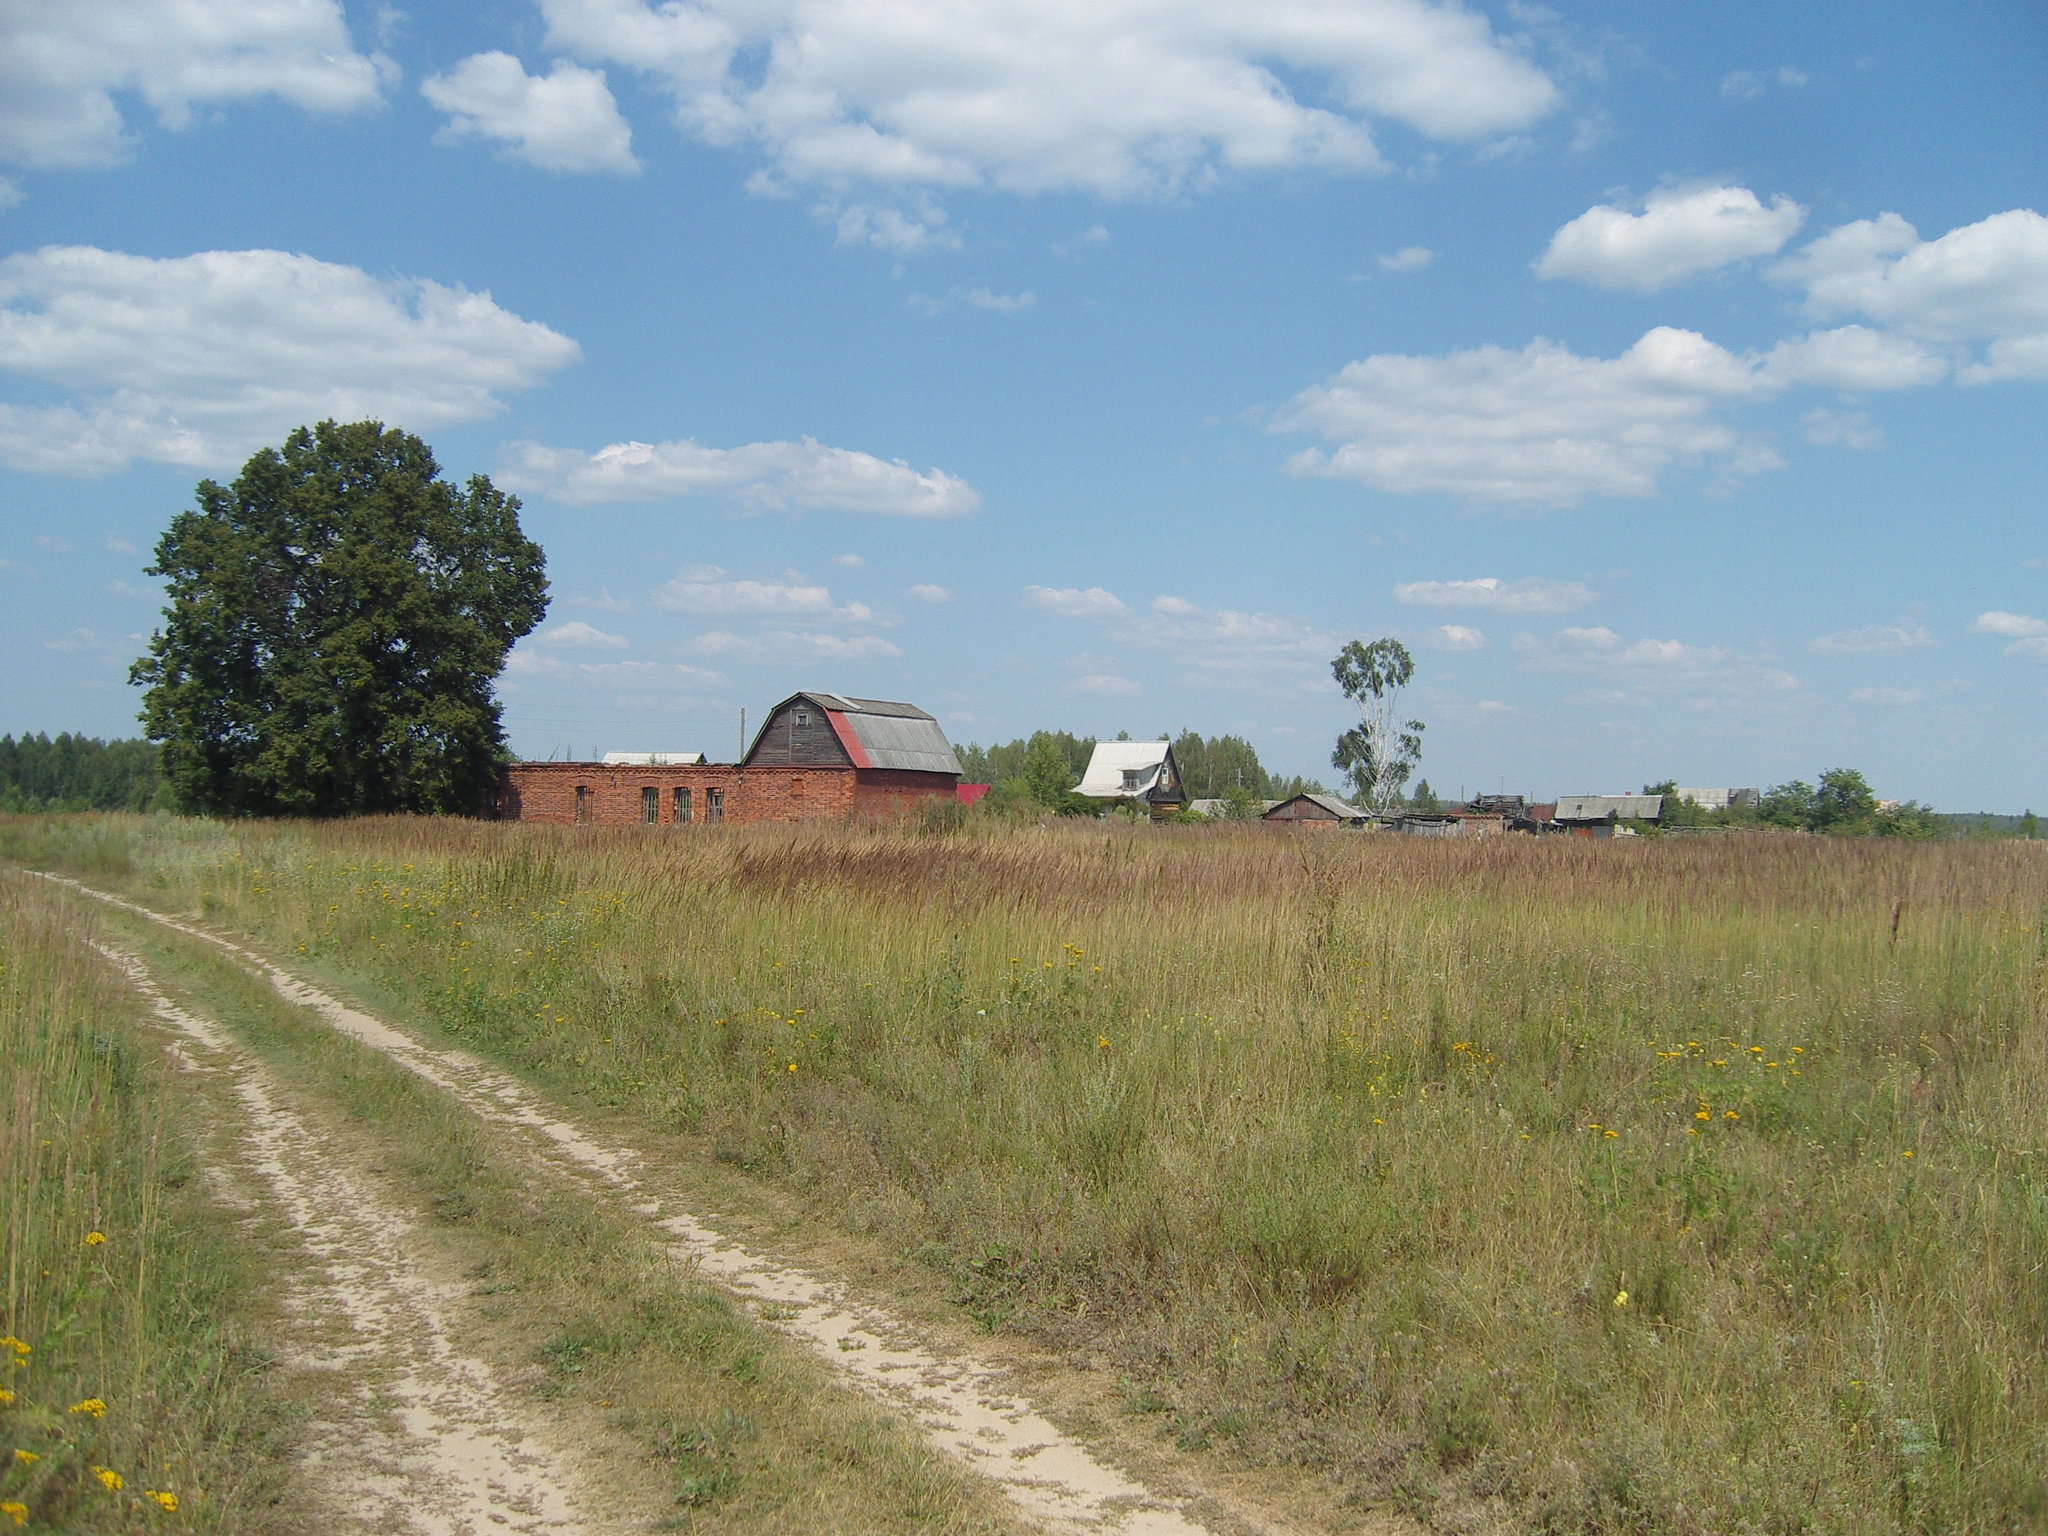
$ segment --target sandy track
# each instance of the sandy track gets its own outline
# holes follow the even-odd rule
[[[317,1428],[309,1464],[320,1469],[342,1528],[452,1536],[503,1532],[526,1536],[595,1536],[611,1527],[581,1517],[563,1465],[544,1443],[518,1395],[504,1387],[489,1366],[452,1342],[460,1291],[430,1279],[407,1249],[411,1223],[337,1156],[334,1145],[293,1112],[275,1080],[218,1025],[174,1004],[136,955],[96,943],[148,1002],[159,1020],[183,1036],[170,1047],[186,1069],[225,1075],[241,1115],[229,1172],[260,1184],[316,1263],[289,1296],[305,1365],[337,1375],[336,1397],[355,1411]],[[369,1411],[373,1392],[389,1417]]]
[[[1195,1519],[1183,1500],[1163,1496],[1097,1457],[1087,1446],[1056,1428],[995,1364],[923,1340],[911,1321],[834,1279],[751,1252],[691,1213],[667,1207],[636,1175],[637,1154],[605,1143],[552,1112],[521,1082],[468,1052],[432,1049],[385,1022],[339,1001],[245,945],[63,877],[43,877],[220,949],[268,981],[284,999],[317,1012],[329,1025],[440,1088],[485,1121],[519,1138],[537,1160],[594,1188],[601,1196],[644,1219],[670,1239],[673,1255],[756,1307],[766,1322],[809,1346],[836,1374],[912,1416],[932,1444],[994,1482],[1033,1522],[1050,1531],[1105,1536],[1211,1536],[1212,1528]],[[1231,1524],[1280,1536],[1288,1529],[1239,1512]]]

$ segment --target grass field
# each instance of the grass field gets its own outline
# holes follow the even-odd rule
[[[125,818],[0,821],[0,858],[73,872],[259,935],[287,958],[369,988],[565,1097],[632,1115],[793,1191],[818,1214],[942,1269],[972,1317],[1117,1358],[1137,1412],[1193,1451],[1315,1466],[1367,1504],[1392,1503],[1449,1526],[1491,1508],[1547,1532],[2023,1532],[2048,1522],[2048,862],[2029,844],[1897,844],[1785,836],[1621,843],[1414,840],[1205,830],[736,828],[710,835],[393,821],[281,828]]]
[[[197,1181],[183,1108],[171,1091],[164,1055],[140,1029],[135,1000],[88,945],[91,929],[19,875],[0,875],[0,1244],[0,1322],[0,1526],[96,1533],[150,1529],[252,1531],[280,1483],[296,1420],[266,1389],[267,1358],[237,1323],[260,1304],[261,1281],[244,1246]]]

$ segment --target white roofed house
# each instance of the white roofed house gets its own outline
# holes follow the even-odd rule
[[[1076,794],[1110,802],[1121,802],[1145,809],[1154,820],[1174,816],[1187,801],[1182,780],[1169,741],[1141,742],[1117,741],[1097,743]]]

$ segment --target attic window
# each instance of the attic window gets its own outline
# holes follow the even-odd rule
[[[794,724],[799,727],[807,727],[811,724],[809,710],[800,708],[794,712]]]
[[[1142,770],[1128,768],[1123,771],[1123,789],[1127,791],[1135,791],[1141,786]]]

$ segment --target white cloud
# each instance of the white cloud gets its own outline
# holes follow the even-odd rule
[[[1308,449],[1289,459],[1291,473],[1357,480],[1391,492],[1445,491],[1483,501],[1573,504],[1589,496],[1649,496],[1672,464],[1707,461],[1733,474],[1778,466],[1777,457],[1712,417],[1716,407],[1769,393],[1776,385],[1749,359],[1740,358],[1691,331],[1658,326],[1615,360],[1582,357],[1541,338],[1517,353],[1494,345],[1434,358],[1383,354],[1347,366],[1326,383],[1304,391],[1275,417],[1274,430],[1313,432],[1338,446],[1332,451]]]
[[[2004,611],[1994,610],[1981,613],[1971,626],[1973,632],[1990,634],[2008,638],[2028,638],[2048,635],[2048,621]]]
[[[866,564],[865,559],[858,554],[848,553],[842,553],[832,557],[832,563],[842,568],[856,570],[864,568]]]
[[[134,555],[140,553],[138,547],[125,538],[109,532],[102,537],[102,548],[110,552],[126,555]]]
[[[624,636],[605,632],[581,620],[571,620],[553,626],[534,637],[537,641],[576,648],[627,649],[630,643]]]
[[[0,211],[4,211],[20,204],[26,198],[17,181],[10,177],[0,176]]]
[[[391,63],[355,51],[338,0],[58,0],[58,4],[18,0],[0,8],[0,161],[23,165],[80,167],[110,164],[121,158],[129,144],[119,99],[133,95],[154,112],[160,124],[175,130],[189,125],[195,107],[269,95],[314,112],[349,112],[376,105]]]
[[[1655,694],[1689,695],[1695,703],[1782,695],[1798,687],[1797,679],[1765,652],[1737,653],[1724,646],[1700,646],[1673,639],[1642,638],[1630,642],[1606,626],[1565,628],[1546,638],[1521,633],[1511,644],[1526,666],[1539,671],[1598,678],[1610,684],[1609,695],[1589,700],[1602,703],[1642,703]]]
[[[629,174],[640,168],[631,150],[631,130],[619,112],[602,72],[557,60],[547,77],[529,77],[513,55],[495,51],[465,57],[449,74],[431,77],[422,83],[422,94],[451,120],[439,136],[445,141],[471,137],[504,141],[516,157],[542,169],[567,172],[600,171]]]
[[[1852,691],[1849,697],[1855,702],[1888,706],[1908,706],[1925,702],[1929,696],[1923,689],[1905,689],[1887,686],[1858,688]]]
[[[1483,632],[1473,627],[1461,625],[1442,625],[1429,632],[1441,648],[1457,651],[1475,651],[1486,648],[1487,642]]]
[[[873,619],[872,611],[858,602],[835,608],[829,588],[794,577],[775,582],[731,578],[717,567],[703,567],[666,582],[654,599],[655,605],[664,610],[718,618],[757,617],[801,617],[859,623]]]
[[[531,678],[571,681],[585,691],[595,686],[612,689],[623,695],[669,692],[679,686],[690,688],[710,688],[724,685],[724,674],[679,663],[645,661],[569,662],[557,655],[534,651],[523,645],[513,651],[507,662],[507,673],[516,680]]]
[[[1807,442],[1820,446],[1836,446],[1859,450],[1876,448],[1883,443],[1883,433],[1864,412],[1845,412],[1816,407],[1801,417],[1802,434]]]
[[[1111,698],[1135,697],[1142,693],[1141,685],[1132,680],[1117,674],[1103,673],[1089,673],[1073,679],[1067,686],[1066,692],[1078,695]]]
[[[1947,358],[1908,338],[1852,324],[1781,342],[1761,360],[1760,380],[1783,385],[1804,384],[1849,391],[1892,390],[1926,386],[1938,382],[1949,370]]]
[[[0,462],[28,471],[91,474],[119,469],[135,458],[210,469],[234,465],[255,447],[320,418],[381,418],[417,431],[488,418],[503,410],[500,394],[533,387],[581,355],[575,341],[500,308],[488,295],[423,279],[376,278],[357,268],[271,250],[227,251],[160,259],[79,247],[48,247],[0,260],[0,369],[72,392],[63,404],[0,407]]]
[[[718,630],[698,636],[694,644],[701,653],[759,664],[774,664],[816,661],[852,661],[894,658],[902,654],[898,647],[877,635],[845,637],[826,633],[773,630],[745,636]]]
[[[926,204],[913,217],[894,207],[858,203],[848,206],[829,201],[819,204],[814,211],[835,226],[837,244],[848,246],[867,245],[899,255],[912,255],[931,248],[958,250],[963,245],[958,233],[947,228],[947,215],[943,209]]]
[[[1383,254],[1377,258],[1379,266],[1388,272],[1405,273],[1419,271],[1430,265],[1435,253],[1427,247],[1411,246],[1390,254]]]
[[[1809,641],[1809,649],[1821,654],[1847,654],[1896,653],[1933,647],[1935,639],[1923,624],[1901,620],[1890,623],[1834,632]]]
[[[726,495],[761,510],[813,509],[859,511],[916,517],[948,517],[966,514],[980,505],[979,495],[967,482],[935,468],[921,475],[902,461],[887,461],[862,452],[828,447],[806,437],[800,441],[761,442],[728,449],[707,447],[688,439],[653,444],[631,441],[612,444],[593,453],[526,443],[512,445],[512,461],[499,478],[509,488],[581,505],[662,500],[697,494]]]
[[[1597,206],[1558,229],[1535,269],[1540,277],[1572,279],[1602,287],[1652,291],[1732,262],[1775,254],[1798,229],[1807,210],[1781,194],[1766,208],[1747,187],[1717,186],[1686,190],[1672,189],[1650,194],[1640,215],[1615,206]]]
[[[962,296],[971,307],[1007,314],[1017,313],[1032,306],[1035,302],[1035,294],[1029,289],[1013,295],[994,293],[984,287],[978,287],[966,291]]]
[[[1030,584],[1023,589],[1026,602],[1033,607],[1067,618],[1099,618],[1122,614],[1128,611],[1125,604],[1113,594],[1100,587],[1054,589]]]
[[[1981,613],[1971,626],[1973,632],[1989,634],[2008,639],[2011,643],[2004,648],[2004,653],[2009,656],[2048,662],[2048,620],[1997,610]]]
[[[1409,606],[1476,609],[1517,615],[1553,615],[1571,612],[1591,604],[1598,597],[1593,588],[1579,582],[1562,582],[1532,577],[1509,582],[1491,577],[1465,580],[1398,583],[1392,590],[1396,601]]]
[[[1415,0],[1189,0],[1164,8],[1149,0],[1101,0],[1085,8],[1048,6],[1037,0],[968,0],[938,8],[870,0],[637,0],[542,0],[550,47],[593,63],[614,63],[648,72],[673,92],[679,126],[715,145],[756,144],[789,183],[1088,192],[1125,197],[1203,186],[1230,172],[1302,166],[1347,170],[1377,165],[1369,122],[1387,118],[1437,140],[1470,141],[1531,126],[1558,102],[1556,86],[1473,10]]]
[[[955,595],[953,591],[943,586],[932,584],[917,584],[909,588],[909,594],[921,602],[935,605],[953,602]]]
[[[2013,209],[1952,231],[1932,241],[1921,241],[1914,227],[1894,212],[1844,225],[1815,240],[1772,268],[1772,276],[1806,288],[1805,309],[1819,319],[1858,313],[1906,337],[1951,349],[1961,359],[1956,376],[1963,384],[2048,377],[2048,219],[2030,209]]]

